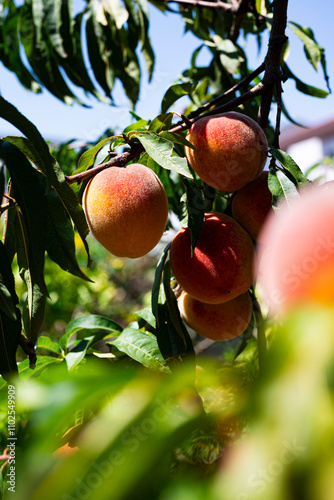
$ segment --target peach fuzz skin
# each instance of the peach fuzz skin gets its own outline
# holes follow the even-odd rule
[[[272,204],[272,195],[268,187],[268,171],[264,171],[253,181],[234,194],[231,205],[232,215],[248,233],[253,239],[259,241],[259,234],[265,220],[270,212],[273,211]]]
[[[228,215],[213,212],[205,214],[205,220],[192,257],[191,252],[191,240],[190,231],[184,228],[179,231],[172,241],[170,251],[170,258],[173,274],[183,290],[191,295],[199,301],[210,303],[221,303],[231,300],[249,289],[253,282],[253,270],[254,248],[251,238],[241,226]]]
[[[89,182],[86,187],[83,198],[83,206],[89,228],[96,239],[100,243],[115,256],[122,257],[138,258],[146,254],[156,246],[162,236],[166,226],[168,215],[168,199],[164,188],[160,180],[152,170],[140,164],[131,164],[124,167],[111,167],[96,174]]]
[[[203,181],[218,190],[232,192],[240,189],[253,180],[261,173],[264,167],[267,155],[268,145],[266,137],[262,129],[253,119],[238,112],[226,112],[226,113],[203,117],[196,121],[190,128],[186,136],[187,140],[195,147],[196,151],[185,145],[185,154],[192,168]]]
[[[252,302],[249,291],[227,302],[218,304],[210,304],[201,302],[195,299],[187,293],[182,293],[178,299],[178,305],[182,319],[194,330],[200,335],[215,341],[225,341],[236,337],[245,331],[250,321],[253,309]]]
[[[268,216],[261,233],[261,250],[258,254],[256,261],[257,279],[260,290],[271,314],[284,314],[297,307],[308,305],[314,303],[330,306],[334,306],[334,186],[327,186],[324,190],[323,186],[303,187],[300,195],[281,206],[278,211]]]

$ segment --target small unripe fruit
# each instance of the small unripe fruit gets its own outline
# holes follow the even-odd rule
[[[247,292],[227,302],[218,304],[210,304],[201,302],[186,293],[182,293],[178,300],[178,305],[182,319],[194,330],[200,335],[215,341],[225,341],[236,337],[245,331],[250,321],[253,309],[250,294]]]
[[[166,226],[168,215],[168,199],[164,188],[159,178],[151,169],[140,164],[131,164],[122,168],[116,167],[111,167],[98,173],[89,181],[84,192],[83,205],[88,225],[94,237],[108,250],[116,256],[135,258],[145,255],[156,246],[162,236]]]
[[[266,137],[260,126],[252,118],[237,112],[226,112],[226,113],[203,117],[193,123],[186,136],[187,140],[192,143],[196,151],[185,146],[185,153],[190,165],[202,180],[216,189],[229,192],[238,190],[256,178],[263,171],[267,155],[268,145]]]
[[[268,171],[264,171],[253,181],[237,191],[232,200],[231,207],[233,216],[248,233],[253,239],[259,241],[259,234],[265,220],[270,212],[273,211],[272,206],[272,195],[268,187]]]
[[[170,256],[172,270],[176,279],[184,290],[198,300],[209,303],[220,303],[228,301],[245,292],[249,289],[253,281],[253,266],[254,248],[252,240],[245,230],[231,217],[221,213],[205,213],[205,220],[192,256],[191,253],[191,238],[190,231],[184,228],[179,231],[171,243]]]

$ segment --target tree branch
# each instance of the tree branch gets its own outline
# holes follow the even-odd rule
[[[259,125],[265,130],[267,127],[270,110],[274,91],[276,83],[282,79],[281,64],[281,55],[283,47],[288,39],[285,32],[287,21],[287,8],[288,0],[274,0],[273,5],[273,23],[268,45],[268,50],[265,59],[265,73],[262,81],[265,88],[265,90],[262,95],[259,117]]]
[[[142,152],[145,150],[140,144],[133,143],[129,151],[124,152],[115,156],[108,161],[92,168],[84,172],[69,176],[64,176],[68,184],[76,183],[80,183],[84,180],[89,178],[103,170],[110,167],[115,166],[121,167],[125,165],[132,160]]]

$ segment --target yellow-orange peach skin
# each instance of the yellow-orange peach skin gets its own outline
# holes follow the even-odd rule
[[[250,321],[253,309],[250,294],[247,292],[227,302],[218,304],[210,304],[201,302],[195,299],[187,293],[182,293],[178,300],[178,305],[182,319],[193,329],[200,335],[215,341],[225,341],[236,337],[245,331]]]
[[[334,306],[334,186],[328,186],[326,190],[321,185],[303,188],[300,196],[295,197],[267,218],[261,233],[262,250],[258,255],[256,263],[257,273],[257,281],[271,312],[282,314],[296,307],[310,303],[319,303]]]
[[[203,117],[192,124],[186,136],[187,140],[194,146],[196,150],[185,146],[185,153],[190,165],[202,180],[211,186],[222,191],[237,191],[253,180],[262,172],[266,160],[268,145],[266,137],[260,126],[251,118],[240,113],[231,111],[226,113]]]
[[[86,186],[83,198],[83,207],[89,227],[94,237],[108,250],[117,257],[124,257],[137,258],[146,254],[155,247],[161,238],[166,227],[168,215],[168,199],[164,188],[159,178],[151,169],[140,164],[131,164],[124,167],[111,167],[102,171],[93,177]]]
[[[259,240],[260,231],[268,215],[272,210],[272,195],[268,187],[268,171],[263,171],[259,177],[238,191],[237,191],[232,200],[231,207],[233,216],[254,240]]]
[[[170,257],[172,270],[176,279],[184,290],[198,300],[209,303],[220,303],[228,301],[247,291],[253,282],[253,268],[254,248],[252,240],[245,230],[231,217],[225,214],[212,212],[205,214],[205,221],[192,256],[191,253],[191,239],[190,230],[182,228],[171,242]]]

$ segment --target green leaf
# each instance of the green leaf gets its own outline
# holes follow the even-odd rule
[[[47,350],[54,353],[54,354],[61,355],[62,351],[59,345],[48,337],[44,336],[40,336],[38,340],[37,347],[37,348]]]
[[[73,93],[68,86],[60,71],[53,46],[52,46],[45,21],[45,14],[43,6],[39,0],[34,0],[31,2],[26,2],[21,6],[20,15],[20,39],[24,48],[26,56],[33,71],[47,89],[56,97],[67,104],[73,104],[75,101],[84,105]]]
[[[239,69],[241,62],[245,59],[240,55],[240,51],[236,45],[228,38],[224,39],[219,36],[220,35],[214,34],[213,39],[218,51],[221,64],[230,74],[235,74]]]
[[[8,11],[5,17],[3,15],[5,8],[0,13],[0,57],[3,63],[9,70],[13,71],[23,86],[28,89],[36,93],[41,93],[41,86],[33,77],[30,72],[22,62],[20,50],[20,43],[18,35],[19,15],[19,9],[15,6],[14,2],[8,2]]]
[[[94,86],[88,73],[83,54],[83,48],[84,40],[82,40],[83,36],[83,31],[82,27],[83,23],[83,12],[77,14],[73,22],[72,17],[73,16],[70,2],[63,2],[62,9],[62,23],[61,30],[64,46],[67,53],[67,58],[59,60],[59,64],[65,69],[67,75],[74,84],[80,87],[82,87],[85,92],[88,92],[95,96],[98,100],[107,104],[110,104],[110,100],[99,92]]]
[[[74,233],[71,220],[58,195],[55,191],[51,190],[48,194],[48,201],[46,249],[50,258],[64,270],[78,277],[88,281],[91,281],[82,271],[77,261],[76,256]]]
[[[67,363],[68,370],[72,370],[85,358],[87,350],[90,344],[91,338],[86,338],[88,339],[84,339],[77,345],[69,352],[67,354],[65,357],[66,365]]]
[[[138,133],[137,137],[146,151],[159,165],[168,170],[174,171],[188,178],[193,179],[192,175],[188,167],[186,158],[180,157],[173,151],[173,143],[170,141],[152,133],[148,133],[144,134]]]
[[[297,189],[294,183],[287,177],[285,173],[280,170],[270,168],[268,178],[268,186],[270,190],[273,195],[273,203],[276,205],[278,201],[285,200],[288,204],[292,196],[293,197],[297,195]]]
[[[317,70],[324,50],[321,46],[316,43],[313,32],[310,28],[306,27],[302,27],[302,26],[294,22],[290,22],[289,25],[292,30],[302,41],[304,45],[304,51],[306,56],[308,60],[315,70]]]
[[[84,172],[90,168],[94,163],[96,156],[101,149],[109,142],[113,139],[113,137],[109,137],[104,139],[99,142],[93,147],[84,152],[81,156],[79,160],[77,169],[71,174],[74,175],[79,173]]]
[[[44,0],[43,4],[44,10],[43,20],[45,24],[48,35],[52,46],[56,53],[62,58],[66,58],[67,55],[64,49],[62,36],[60,31],[62,22],[61,15],[62,0]]]
[[[26,379],[34,377],[38,377],[43,370],[48,366],[54,364],[58,364],[63,362],[63,358],[51,356],[38,356],[34,369],[31,369],[29,365],[29,359],[25,359],[25,360],[19,363],[18,367],[20,379]]]
[[[151,308],[152,312],[156,319],[158,319],[158,303],[160,291],[160,287],[162,279],[163,270],[167,259],[169,255],[169,253],[171,242],[169,242],[166,246],[159,260],[157,267],[156,266],[154,281],[152,289],[151,300]],[[157,328],[159,328],[158,320],[157,322]]]
[[[129,327],[122,331],[121,335],[114,340],[106,342],[113,345],[139,363],[147,368],[164,372],[170,372],[161,354],[158,346],[157,339],[153,336],[140,330],[137,330]]]
[[[102,330],[108,333],[119,334],[123,329],[119,324],[110,319],[103,316],[97,315],[88,315],[80,317],[74,319],[68,323],[65,333],[60,339],[59,342],[60,346],[63,350],[67,349],[69,339],[72,335],[80,330],[94,331],[98,330]]]
[[[87,6],[85,16],[87,47],[90,64],[96,80],[108,97],[109,97],[114,85],[115,78],[115,74],[108,57],[110,51],[107,46],[103,27],[96,19],[96,14],[94,10],[94,6],[95,2],[90,2]]]
[[[154,328],[156,327],[156,321],[155,317],[152,312],[151,307],[147,307],[133,313],[136,318],[140,318],[145,320],[146,322],[147,323]]]
[[[174,115],[173,111],[168,113],[160,114],[151,121],[149,125],[149,129],[158,134],[162,131],[170,129],[172,125],[172,120]]]
[[[194,90],[197,85],[191,82],[182,83],[174,84],[168,88],[163,97],[161,105],[161,112],[166,113],[169,108],[179,99],[184,96],[191,94]]]
[[[123,131],[123,133],[126,133],[134,130],[138,130],[146,127],[149,123],[149,121],[141,118],[134,123],[126,127]]]
[[[296,181],[297,185],[302,185],[310,182],[290,155],[283,151],[275,148],[270,148],[269,151],[279,162],[283,168],[290,172]]]
[[[295,80],[296,84],[296,88],[301,92],[307,95],[314,96],[312,97],[324,98],[328,96],[329,94],[330,93],[326,91],[310,85],[306,84],[299,79],[292,73],[290,69],[285,62],[282,66],[282,68],[284,75]]]
[[[159,133],[159,136],[163,137],[168,140],[170,140],[174,144],[178,144],[189,147],[190,148],[194,150],[196,150],[192,143],[189,142],[183,135],[175,133],[172,133],[168,131],[163,131]]]

